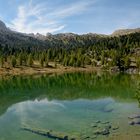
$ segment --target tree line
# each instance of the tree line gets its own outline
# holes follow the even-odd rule
[[[36,65],[37,64],[41,67],[50,67],[49,63],[52,62],[54,63],[54,67],[57,67],[58,64],[65,66],[78,67],[84,67],[88,65],[97,66],[102,66],[103,68],[107,68],[116,66],[120,69],[118,70],[124,71],[128,69],[132,63],[132,58],[134,58],[134,62],[139,70],[140,66],[140,59],[138,55],[134,55],[136,49],[140,47],[140,34],[138,33],[134,33],[136,34],[132,34],[118,37],[97,37],[93,39],[90,35],[86,36],[76,36],[71,39],[71,43],[67,43],[70,42],[70,38],[66,39],[67,38],[63,38],[63,40],[56,41],[57,43],[55,46],[51,47],[47,47],[43,49],[36,49],[36,47],[29,47],[25,46],[19,47],[11,47],[5,44],[0,44],[0,66],[3,67],[8,67],[27,66],[32,67]],[[77,46],[79,43],[76,42],[81,42],[83,41],[85,46],[81,45],[82,46]],[[67,42],[64,44],[68,44],[68,47],[62,46],[61,47],[62,43]],[[52,45],[54,41],[55,40],[52,40]]]

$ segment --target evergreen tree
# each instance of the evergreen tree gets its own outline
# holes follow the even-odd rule
[[[22,66],[22,54],[20,53],[18,57],[19,61],[19,65]]]
[[[139,71],[140,67],[140,58],[138,58],[140,57],[136,58],[136,65]]]
[[[104,65],[105,63],[105,55],[104,51],[102,51],[101,58],[101,64]]]
[[[41,56],[40,61],[41,68],[42,67],[44,67],[44,60]]]
[[[4,64],[4,59],[2,55],[0,58],[0,67],[3,68]]]
[[[22,56],[22,63],[24,63],[24,65],[27,65],[27,58],[28,58],[26,53],[25,52]]]
[[[13,56],[12,55],[11,62],[12,67],[15,67],[17,63],[16,58],[17,57]]]
[[[79,67],[81,67],[81,59],[79,57],[76,62],[76,66]]]
[[[70,57],[69,64],[70,66],[74,66],[74,55],[71,55]]]
[[[57,59],[55,57],[54,62],[54,67],[57,68]]]
[[[33,64],[33,59],[31,54],[29,54],[28,59],[28,65],[31,67]]]
[[[64,65],[62,66],[68,66],[69,61],[67,60],[69,59],[67,55],[65,54],[62,64]]]
[[[45,67],[48,67],[49,66],[49,62],[47,56],[45,59]],[[43,63],[43,62],[42,61],[42,63]]]
[[[126,56],[124,59],[124,69],[127,70],[130,66],[131,62],[129,56]]]

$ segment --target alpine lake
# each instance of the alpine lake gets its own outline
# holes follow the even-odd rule
[[[71,73],[43,75],[21,76],[1,76],[0,79],[0,140],[70,140],[119,140],[140,140],[140,111],[138,99],[135,97],[136,95],[137,86],[140,80],[140,76],[138,75],[119,74],[99,73],[88,73],[78,72],[76,73]]]

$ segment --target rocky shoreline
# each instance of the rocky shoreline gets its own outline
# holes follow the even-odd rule
[[[92,123],[91,123],[85,132],[82,132],[74,136],[73,135],[60,132],[56,132],[52,130],[44,130],[36,128],[33,128],[27,125],[23,125],[21,128],[21,130],[27,131],[41,136],[56,140],[88,140],[98,139],[100,137],[104,138],[112,136],[119,136],[118,131],[119,133],[120,126],[117,124],[113,124],[113,122],[107,121],[106,121],[97,120]],[[138,114],[133,114],[129,116],[128,117],[128,127],[129,125],[131,126],[140,125],[140,115]],[[139,136],[140,134],[135,134],[135,136]],[[89,129],[90,133],[88,131]]]

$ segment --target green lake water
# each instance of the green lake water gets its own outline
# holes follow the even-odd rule
[[[120,127],[116,130],[110,130],[110,134],[106,136],[100,135],[95,139],[99,140],[110,139],[115,135],[119,136],[128,135],[137,135],[137,139],[140,139],[140,125],[133,126],[129,125],[129,121],[128,116],[135,114],[140,114],[140,110],[138,101],[134,98],[136,90],[137,85],[139,82],[140,78],[138,75],[116,74],[110,74],[104,73],[100,74],[94,73],[68,73],[70,74],[55,75],[51,75],[19,76],[10,76],[0,77],[0,140],[52,140],[47,137],[32,133],[21,129],[24,125],[28,125],[29,127],[34,128],[48,130],[53,130],[53,131],[71,135],[83,138],[84,136],[89,136],[88,140],[94,139],[94,132],[98,129],[103,129],[105,124],[101,124],[109,121],[112,127]],[[97,127],[93,127],[91,126],[97,124]],[[101,123],[96,123],[96,121],[101,121]]]

